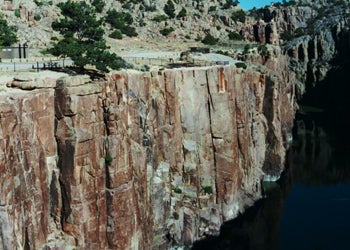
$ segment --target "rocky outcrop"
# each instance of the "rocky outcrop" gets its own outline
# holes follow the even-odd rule
[[[338,58],[345,57],[348,52],[350,47],[349,32],[349,26],[350,22],[348,19],[341,16],[337,16],[329,23],[323,23],[322,29],[318,33],[313,36],[305,36],[293,40],[284,46],[284,49],[290,58],[290,67],[297,75],[299,81],[304,84],[299,92],[302,94],[308,89],[314,88],[316,84],[324,79],[331,68],[336,64],[335,59]]]
[[[261,43],[280,45],[285,54],[289,56],[290,60],[289,65],[291,70],[297,74],[298,96],[300,97],[305,93],[306,89],[312,89],[316,84],[324,79],[331,68],[336,64],[335,59],[342,57],[349,53],[350,42],[349,37],[349,3],[342,1],[318,1],[298,0],[297,4],[286,6],[282,6],[278,4],[260,9],[251,11],[250,16],[247,20],[242,29],[243,36],[248,40],[255,41]]]
[[[12,89],[11,94],[5,93],[0,94],[1,140],[1,194],[1,212],[0,245],[4,250],[19,247],[30,249],[59,249],[63,246],[81,249],[149,249],[153,247],[166,248],[173,244],[183,244],[190,245],[201,236],[218,232],[222,222],[234,217],[261,196],[261,182],[264,177],[278,176],[283,169],[285,154],[290,137],[295,109],[294,74],[281,75],[269,73],[263,69],[245,70],[228,66],[221,67],[193,68],[144,73],[133,71],[116,72],[106,81],[93,82],[81,76],[59,78],[55,88]],[[8,85],[21,88],[21,81]]]

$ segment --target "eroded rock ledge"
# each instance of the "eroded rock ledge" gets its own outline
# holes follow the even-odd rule
[[[295,100],[294,75],[286,70],[282,75],[264,72],[261,68],[244,70],[228,66],[222,67],[192,68],[143,73],[134,71],[125,71],[112,73],[107,81],[93,82],[82,76],[58,78],[55,87],[27,90],[16,90],[0,93],[0,186],[2,195],[0,207],[0,245],[2,249],[14,249],[20,247],[35,249],[60,249],[64,246],[80,249],[148,249],[155,247],[166,249],[172,244],[190,244],[203,235],[216,233],[223,221],[233,218],[261,196],[261,180],[279,175],[283,169],[286,150],[290,139],[296,104]],[[273,67],[288,67],[276,61]]]

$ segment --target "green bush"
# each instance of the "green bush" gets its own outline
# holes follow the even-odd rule
[[[41,6],[43,6],[43,2],[39,0],[34,0],[34,2],[36,5],[40,7]]]
[[[234,6],[234,4],[232,0],[226,0],[226,1],[223,6],[223,9],[228,9],[232,6]]]
[[[241,68],[246,69],[247,67],[248,66],[244,63],[242,62],[238,62],[234,65],[238,68]]]
[[[203,40],[203,38],[201,36],[197,35],[197,38],[196,36],[195,41],[199,42]]]
[[[175,16],[175,6],[172,0],[168,0],[164,7],[164,11],[170,18],[174,18]]]
[[[269,52],[267,47],[265,43],[264,45],[259,45],[258,50],[259,54],[266,60],[270,58],[270,52]]]
[[[185,8],[182,8],[180,12],[178,13],[177,18],[187,17],[185,16],[187,16],[187,12]]]
[[[174,192],[180,194],[182,194],[182,192],[181,188],[177,187],[174,187]]]
[[[218,39],[214,37],[210,34],[207,34],[202,41],[202,43],[209,45],[213,45],[217,44],[218,40]]]
[[[111,165],[112,161],[113,161],[113,159],[110,154],[111,153],[107,152],[105,158],[105,164],[107,165]]]
[[[123,38],[122,33],[118,30],[114,30],[109,36],[110,38],[117,39],[122,39]]]
[[[147,5],[143,8],[146,8],[144,10],[149,12],[153,12],[157,10],[156,6],[154,5],[148,5],[150,6]]]
[[[244,23],[246,19],[246,15],[245,11],[241,10],[240,10],[233,12],[231,16],[231,19],[236,22],[238,22],[238,21],[243,23],[243,21]]]
[[[168,16],[164,15],[158,15],[156,16],[152,19],[152,20],[156,22],[160,22],[164,21],[168,19]]]
[[[164,36],[167,36],[172,32],[175,30],[171,27],[169,28],[165,28],[161,30],[160,29],[160,33]]]
[[[202,186],[203,191],[207,194],[212,194],[213,192],[213,190],[211,186]]]
[[[96,12],[100,13],[102,12],[104,7],[105,7],[105,4],[103,0],[92,0],[91,3],[95,8]]]
[[[250,50],[250,46],[251,45],[247,44],[244,46],[243,53],[244,55],[248,54]]]
[[[243,36],[236,32],[229,32],[228,36],[229,38],[229,40],[243,40]]]
[[[304,28],[298,27],[300,28],[297,28],[294,32],[295,37],[299,37],[305,35]]]
[[[34,19],[34,20],[38,21],[41,20],[41,15],[39,14],[35,14]]]
[[[208,12],[212,12],[216,11],[216,8],[218,7],[214,6],[210,6],[208,10]]]
[[[20,9],[15,9],[14,11],[14,15],[18,18],[20,17]]]
[[[283,39],[285,41],[289,41],[293,39],[293,34],[291,32],[287,31],[283,32],[281,35],[281,39]]]

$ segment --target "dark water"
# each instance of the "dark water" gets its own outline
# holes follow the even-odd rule
[[[260,201],[253,207],[247,210],[242,216],[223,225],[219,236],[196,243],[192,249],[236,249],[297,250],[326,250],[350,249],[350,166],[349,135],[341,138],[334,138],[337,132],[324,130],[324,120],[316,118],[322,113],[316,114],[299,115],[298,127],[302,128],[296,131],[296,139],[288,157],[287,170],[279,181],[275,183],[265,183],[265,198]]]
[[[223,225],[219,236],[195,243],[193,249],[210,249],[279,250],[342,250],[350,249],[350,113],[349,66],[345,70],[331,74],[324,85],[303,101],[303,105],[313,105],[313,108],[305,106],[297,116],[294,134],[294,143],[288,154],[287,170],[279,181],[275,183],[265,183],[265,198],[257,202],[255,206],[247,210],[243,215]],[[330,91],[330,83],[333,88]]]

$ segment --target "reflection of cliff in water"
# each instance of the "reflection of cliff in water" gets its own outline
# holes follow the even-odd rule
[[[348,67],[344,67],[342,71],[331,73],[327,83],[320,86],[323,91],[317,90],[315,95],[306,96],[303,104],[316,106],[319,108],[302,107],[297,117],[294,134],[294,142],[288,156],[288,169],[277,183],[270,183],[265,186],[265,198],[258,202],[254,207],[250,208],[241,216],[223,225],[219,236],[210,238],[196,243],[192,249],[224,249],[265,250],[283,249],[282,246],[286,246],[286,242],[281,243],[284,239],[280,238],[283,230],[284,234],[290,228],[280,228],[286,225],[281,222],[281,218],[286,219],[284,213],[287,199],[294,184],[299,184],[298,189],[303,186],[322,186],[326,188],[330,185],[350,183],[350,164],[349,147],[350,137],[348,131],[349,126],[348,115],[349,99],[344,96],[349,93],[349,86],[345,86],[344,81]],[[287,240],[299,242],[301,249],[309,243],[297,238]],[[306,215],[292,215],[300,219],[309,220]],[[330,230],[325,222],[323,230]],[[329,217],[334,216],[328,211],[324,211]],[[324,91],[329,88],[332,83],[332,90]],[[321,207],[317,210],[327,209]],[[298,202],[303,204],[303,199]],[[292,233],[287,237],[293,237]],[[327,102],[332,106],[327,106]],[[345,203],[345,208],[349,205]]]
[[[265,183],[265,198],[256,203],[254,207],[247,209],[245,213],[237,218],[224,224],[218,237],[214,237],[198,242],[194,245],[193,249],[241,249],[247,250],[258,249],[275,250],[280,249],[280,244],[281,218],[284,210],[284,206],[293,185],[297,183],[309,186],[331,185],[350,181],[350,173],[349,158],[342,156],[343,150],[338,151],[338,147],[331,144],[334,140],[328,136],[317,120],[312,119],[313,115],[300,115],[300,116],[296,126],[299,129],[295,131],[295,141],[288,155],[288,169],[277,183]]]

